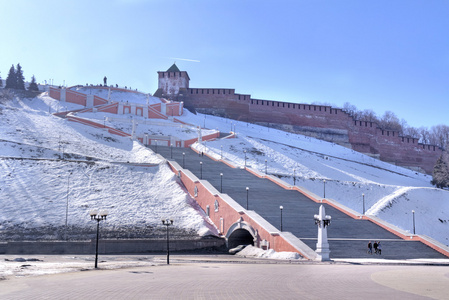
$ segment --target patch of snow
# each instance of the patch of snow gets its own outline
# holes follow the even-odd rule
[[[266,250],[252,246],[253,245],[249,245],[244,248],[244,249],[234,255],[244,257],[267,258],[268,259],[291,260],[296,260],[300,259],[300,255],[298,253],[294,252],[276,252],[272,249]]]

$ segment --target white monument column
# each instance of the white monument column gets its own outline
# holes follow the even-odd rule
[[[317,260],[322,261],[326,261],[330,260],[329,255],[330,253],[328,240],[327,235],[327,228],[330,223],[331,217],[325,214],[325,209],[322,204],[319,209],[319,215],[314,215],[315,223],[318,227],[318,237],[316,246]]]

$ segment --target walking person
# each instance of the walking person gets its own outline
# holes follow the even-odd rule
[[[381,254],[381,244],[379,240],[377,243],[377,251],[380,256]]]
[[[378,245],[377,241],[374,241],[373,246],[374,250],[374,254],[378,254]]]
[[[368,244],[368,249],[367,253],[370,254],[372,254],[372,244],[370,240]]]

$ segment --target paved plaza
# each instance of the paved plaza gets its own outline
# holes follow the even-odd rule
[[[432,265],[425,264],[415,265],[411,261],[394,264],[378,261],[377,265],[364,261],[338,261],[323,263],[303,261],[282,261],[255,259],[226,255],[195,256],[191,255],[172,255],[170,265],[165,265],[165,255],[147,256],[100,256],[99,269],[94,270],[91,256],[70,257],[66,256],[38,257],[42,262],[23,262],[18,264],[39,268],[39,264],[50,263],[60,263],[61,268],[78,263],[76,268],[70,272],[47,275],[31,276],[9,275],[0,280],[0,299],[87,299],[92,297],[106,299],[363,299],[448,299],[449,291],[449,268],[448,261]],[[7,259],[13,257],[1,256],[2,264]]]

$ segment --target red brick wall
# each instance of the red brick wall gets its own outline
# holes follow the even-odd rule
[[[67,89],[66,90],[66,101],[71,103],[80,104],[78,105],[86,106],[87,96],[84,94],[74,91]]]
[[[171,103],[167,103],[166,106],[166,114],[169,116],[180,116],[180,103],[178,102],[175,102]]]
[[[99,97],[95,95],[94,97],[93,104],[95,106],[105,104],[109,103],[108,102],[106,99]]]
[[[178,96],[178,101],[183,101],[187,109],[192,107],[201,112],[225,116],[242,121],[277,124],[285,124],[294,126],[335,130],[340,130],[347,133],[352,148],[359,152],[379,155],[381,160],[390,162],[403,166],[420,168],[427,173],[432,173],[435,162],[441,154],[443,150],[433,146],[418,144],[417,140],[407,142],[407,138],[400,137],[398,132],[386,131],[382,132],[376,123],[355,120],[344,111],[328,106],[291,103],[269,100],[253,99],[248,95],[236,94],[234,89],[210,89],[190,88],[182,91],[183,96]]]
[[[59,100],[60,100],[60,89],[57,89],[50,87],[49,92],[49,96],[54,99]]]

